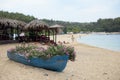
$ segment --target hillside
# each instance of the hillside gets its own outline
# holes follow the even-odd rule
[[[77,22],[73,22],[59,21],[54,20],[42,19],[41,20],[46,22],[47,24],[51,26],[51,25],[58,24],[66,27],[63,28],[64,33],[68,32],[72,32],[77,33],[81,31],[86,32],[120,32],[120,17],[116,17],[118,18],[101,19],[97,20],[97,22],[83,23]],[[35,19],[38,19],[34,17],[35,16],[25,15],[21,13],[11,13],[13,12],[9,13],[11,12],[0,11],[0,16],[1,18],[5,18],[14,19],[26,22],[27,23]]]

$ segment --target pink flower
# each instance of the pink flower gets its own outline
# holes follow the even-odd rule
[[[69,55],[69,52],[66,52],[67,55]]]

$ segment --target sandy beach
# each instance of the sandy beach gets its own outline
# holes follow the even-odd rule
[[[104,49],[90,46],[78,43],[76,40],[79,36],[84,36],[84,34],[78,35],[80,34],[76,34],[74,35],[75,39],[73,43],[71,40],[71,35],[58,35],[57,37],[57,41],[61,41],[62,42],[64,41],[70,43],[65,45],[75,46],[74,47],[76,51],[77,56],[76,57],[76,61],[74,62],[68,61],[67,65],[63,72],[57,72],[35,67],[29,66],[19,63],[12,61],[8,59],[6,53],[7,49],[14,47],[19,44],[8,44],[0,45],[0,80],[120,80],[120,52],[117,52]]]

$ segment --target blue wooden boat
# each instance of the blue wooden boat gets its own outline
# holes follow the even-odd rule
[[[8,50],[7,53],[8,58],[14,61],[15,61],[28,65],[37,67],[44,68],[50,70],[56,71],[59,72],[63,71],[66,66],[68,59],[68,55],[59,56],[61,55],[54,56],[48,59],[36,58],[34,58],[26,59],[23,55],[15,53],[10,53]]]

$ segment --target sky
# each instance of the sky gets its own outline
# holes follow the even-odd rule
[[[0,0],[0,10],[11,12],[17,12],[22,13],[26,15],[30,15],[35,17],[39,19],[49,19],[65,21],[76,22],[96,22],[98,19],[103,18],[101,19],[109,18],[113,18],[120,17],[120,0]]]

